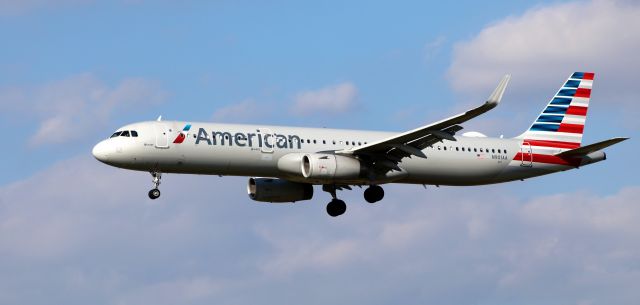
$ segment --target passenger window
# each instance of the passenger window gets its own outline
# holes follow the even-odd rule
[[[336,141],[334,140],[332,142],[334,146],[336,143]]]
[[[112,135],[110,138],[112,138],[120,136],[121,132],[122,131],[117,131],[119,132],[116,132],[113,134]]]
[[[477,152],[477,148],[474,148],[473,151],[476,152]]]
[[[138,137],[138,135],[137,131],[133,130],[131,132],[131,136],[134,137]]]
[[[129,131],[123,131],[120,136],[125,137],[130,137],[130,135]]]
[[[352,145],[356,146],[355,145],[355,141],[352,141]]]
[[[313,143],[316,144],[316,140],[314,138]]]
[[[501,149],[498,149],[498,153],[501,153]]]
[[[456,151],[459,151],[459,147],[456,147]]]
[[[440,150],[441,150],[441,146],[437,146],[437,149]]]
[[[309,139],[307,139],[307,143],[310,144],[311,142],[311,140]]]
[[[495,153],[495,149],[492,149],[492,153]]]
[[[504,153],[507,154],[507,150],[504,150]]]
[[[446,152],[447,149],[445,145],[443,148]]]
[[[463,146],[461,149],[464,153],[465,149]]]
[[[326,140],[323,140],[323,144],[326,144]]]
[[[483,150],[484,149],[480,148],[480,152],[483,152]]]
[[[361,144],[362,146],[361,142],[358,142],[359,147]]]

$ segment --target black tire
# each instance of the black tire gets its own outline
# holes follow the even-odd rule
[[[383,188],[377,185],[372,185],[364,191],[364,197],[366,201],[370,203],[374,203],[379,201],[382,200],[384,196],[384,192]]]
[[[370,188],[365,189],[364,194],[364,198],[368,203],[372,203],[376,202],[375,197],[374,191],[373,191],[372,187],[368,187]]]
[[[345,213],[346,209],[346,203],[341,200],[335,199],[333,200],[327,204],[326,209],[327,213],[332,217],[336,217],[341,215]]]
[[[150,199],[154,200],[160,197],[160,193],[159,189],[153,189],[149,191],[148,195]]]

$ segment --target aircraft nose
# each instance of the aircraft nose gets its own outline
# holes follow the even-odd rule
[[[98,160],[102,162],[107,162],[109,158],[109,147],[108,143],[105,142],[107,141],[101,141],[93,147],[92,152],[93,156]]]

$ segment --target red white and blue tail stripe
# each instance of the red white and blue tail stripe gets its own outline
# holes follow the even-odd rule
[[[574,149],[580,147],[582,140],[583,133],[591,92],[594,77],[594,73],[588,72],[575,72],[566,81],[528,130],[519,137],[523,139],[523,143],[527,143],[531,146],[535,153],[550,154],[554,154],[565,150]]]

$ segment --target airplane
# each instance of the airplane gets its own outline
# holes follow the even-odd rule
[[[96,144],[92,151],[93,157],[106,164],[125,169],[151,172],[153,187],[147,195],[152,199],[160,197],[159,184],[164,173],[248,176],[247,192],[252,201],[282,203],[309,200],[313,197],[314,185],[319,185],[333,197],[326,207],[327,213],[334,218],[346,212],[346,204],[336,196],[338,190],[351,190],[353,186],[365,187],[364,200],[372,204],[384,198],[383,184],[396,183],[427,185],[465,186],[491,184],[520,180],[586,166],[606,159],[605,148],[628,139],[624,137],[617,137],[585,146],[581,144],[594,76],[592,72],[575,72],[566,80],[541,113],[524,133],[514,138],[491,138],[475,131],[456,135],[462,128],[461,124],[496,107],[501,100],[511,76],[506,74],[484,104],[463,113],[402,133],[356,130],[189,122],[156,120],[136,123],[120,127],[108,138]]]

